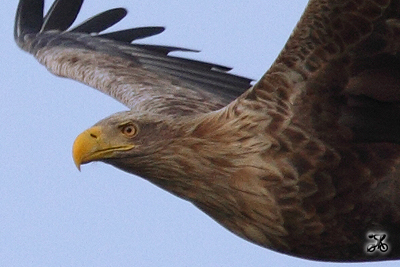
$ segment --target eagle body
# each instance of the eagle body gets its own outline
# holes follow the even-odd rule
[[[142,177],[162,188],[192,203],[230,231],[258,245],[294,256],[323,261],[360,261],[400,259],[400,143],[400,105],[400,61],[398,57],[400,38],[400,0],[329,1],[311,0],[289,40],[272,66],[258,82],[252,85],[250,79],[230,74],[228,67],[169,56],[172,51],[188,51],[184,48],[136,44],[130,42],[162,32],[160,27],[147,27],[102,34],[103,30],[118,22],[126,13],[122,8],[104,12],[69,30],[82,4],[82,0],[57,0],[44,17],[42,0],[21,0],[17,11],[15,38],[21,48],[31,53],[54,74],[83,82],[115,98],[129,107],[129,111],[117,113],[99,122],[78,136],[72,149],[76,166],[94,161],[101,161]],[[368,253],[369,235],[380,233],[387,237],[388,252]]]

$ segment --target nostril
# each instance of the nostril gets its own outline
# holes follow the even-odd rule
[[[95,134],[91,133],[90,136],[94,138],[98,138],[97,137]]]

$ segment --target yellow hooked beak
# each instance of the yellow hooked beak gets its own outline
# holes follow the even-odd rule
[[[89,129],[88,129],[79,135],[74,142],[73,147],[73,158],[76,166],[80,171],[80,166],[83,164],[102,159],[112,158],[116,151],[126,151],[132,149],[135,145],[127,144],[120,145],[116,144],[112,144],[112,142],[108,142],[106,137],[101,126],[95,126]]]

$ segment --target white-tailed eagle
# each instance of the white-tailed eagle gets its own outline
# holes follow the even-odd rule
[[[101,161],[139,176],[192,203],[235,234],[266,248],[304,258],[328,261],[359,261],[400,259],[400,0],[311,0],[292,35],[272,66],[261,79],[252,86],[250,79],[233,75],[223,66],[170,56],[170,52],[188,50],[177,47],[135,44],[131,41],[161,33],[162,27],[146,27],[101,34],[127,14],[124,9],[118,8],[104,12],[69,30],[84,0],[56,0],[47,14],[43,16],[43,0],[20,0],[16,16],[15,39],[20,48],[30,53],[52,73],[79,81],[107,94],[126,105],[131,110],[115,114],[97,123],[77,137],[73,147],[73,156],[77,166],[94,161]],[[369,253],[375,241],[387,245],[378,247],[382,253]],[[380,236],[370,244],[368,240],[374,234]]]

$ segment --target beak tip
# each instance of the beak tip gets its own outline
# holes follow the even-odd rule
[[[75,165],[79,172],[80,170],[81,172],[81,164],[79,162],[75,161]]]

